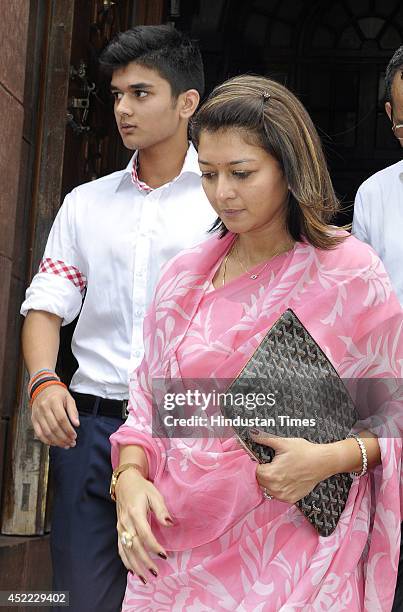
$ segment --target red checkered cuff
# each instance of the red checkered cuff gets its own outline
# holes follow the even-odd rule
[[[60,260],[53,260],[50,258],[45,258],[40,262],[38,273],[48,273],[58,275],[68,279],[82,292],[83,292],[87,285],[87,278],[79,269],[64,262]]]

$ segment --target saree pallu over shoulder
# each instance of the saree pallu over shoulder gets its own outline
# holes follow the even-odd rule
[[[251,297],[251,281],[246,275],[215,291],[214,317],[226,317],[230,303],[239,299],[245,306],[241,319],[220,333],[212,344],[214,354],[199,349],[187,332],[199,315],[199,306],[211,286],[213,272],[232,244],[235,235],[229,234],[222,239],[213,238],[199,247],[179,254],[164,269],[144,325],[145,357],[130,380],[129,420],[111,437],[113,466],[119,463],[119,445],[137,444],[145,449],[150,468],[150,476],[164,497],[176,524],[168,530],[152,522],[155,537],[170,551],[184,551],[216,542],[258,511],[263,503],[261,491],[255,479],[256,466],[242,448],[232,439],[155,438],[152,434],[152,379],[179,378],[189,361],[193,378],[234,380],[271,326],[287,308],[291,308],[328,357],[340,376],[353,379],[381,379],[399,381],[403,376],[403,314],[382,263],[369,247],[349,236],[334,250],[321,251],[305,243],[297,243],[291,251],[274,259]],[[301,600],[306,604],[317,590],[314,582],[346,570],[354,572],[365,549],[365,562],[361,571],[383,586],[381,593],[389,602],[393,594],[398,556],[398,535],[400,531],[402,397],[397,390],[393,398],[385,392],[385,409],[376,425],[368,424],[380,438],[382,464],[352,486],[346,508],[334,533],[326,539],[320,538],[295,507],[274,500],[265,506],[273,514],[276,532],[302,530],[307,549],[313,551],[301,580]],[[366,597],[375,607],[382,598],[375,587],[371,590],[364,579]],[[283,548],[290,567],[295,565],[298,551],[288,552]],[[199,326],[209,336],[211,323],[206,318]],[[367,544],[369,525],[373,520],[375,527]],[[341,561],[338,549],[345,551],[345,560]],[[379,610],[390,609],[380,604]]]

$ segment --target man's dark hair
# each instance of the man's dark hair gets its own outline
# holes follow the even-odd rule
[[[403,44],[395,52],[388,65],[386,69],[385,80],[385,101],[390,102],[392,101],[392,86],[394,78],[396,74],[399,70],[403,71]],[[403,72],[402,76],[403,79]]]
[[[137,26],[124,32],[119,33],[108,45],[100,57],[100,63],[103,70],[112,75],[116,69],[127,66],[131,62],[156,70],[170,85],[173,98],[177,98],[179,94],[191,89],[196,89],[202,97],[204,90],[204,75],[202,59],[198,45],[184,34],[170,26],[160,25],[156,26]]]

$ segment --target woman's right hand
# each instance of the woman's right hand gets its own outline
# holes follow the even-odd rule
[[[167,560],[166,552],[153,535],[147,516],[150,511],[154,513],[155,517],[162,526],[170,527],[173,523],[162,496],[154,485],[143,477],[139,470],[130,468],[120,474],[115,489],[118,522],[117,523],[119,555],[127,569],[137,574],[143,583],[147,582],[145,577],[148,572],[157,577],[158,569],[148,552],[154,553]],[[122,535],[125,534],[123,538],[129,545],[122,542]]]

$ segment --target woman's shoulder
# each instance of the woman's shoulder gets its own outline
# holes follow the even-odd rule
[[[371,246],[361,241],[354,236],[343,230],[335,230],[336,234],[343,238],[334,248],[328,250],[316,249],[321,263],[330,267],[340,269],[365,269],[377,267],[380,262],[380,259]]]

